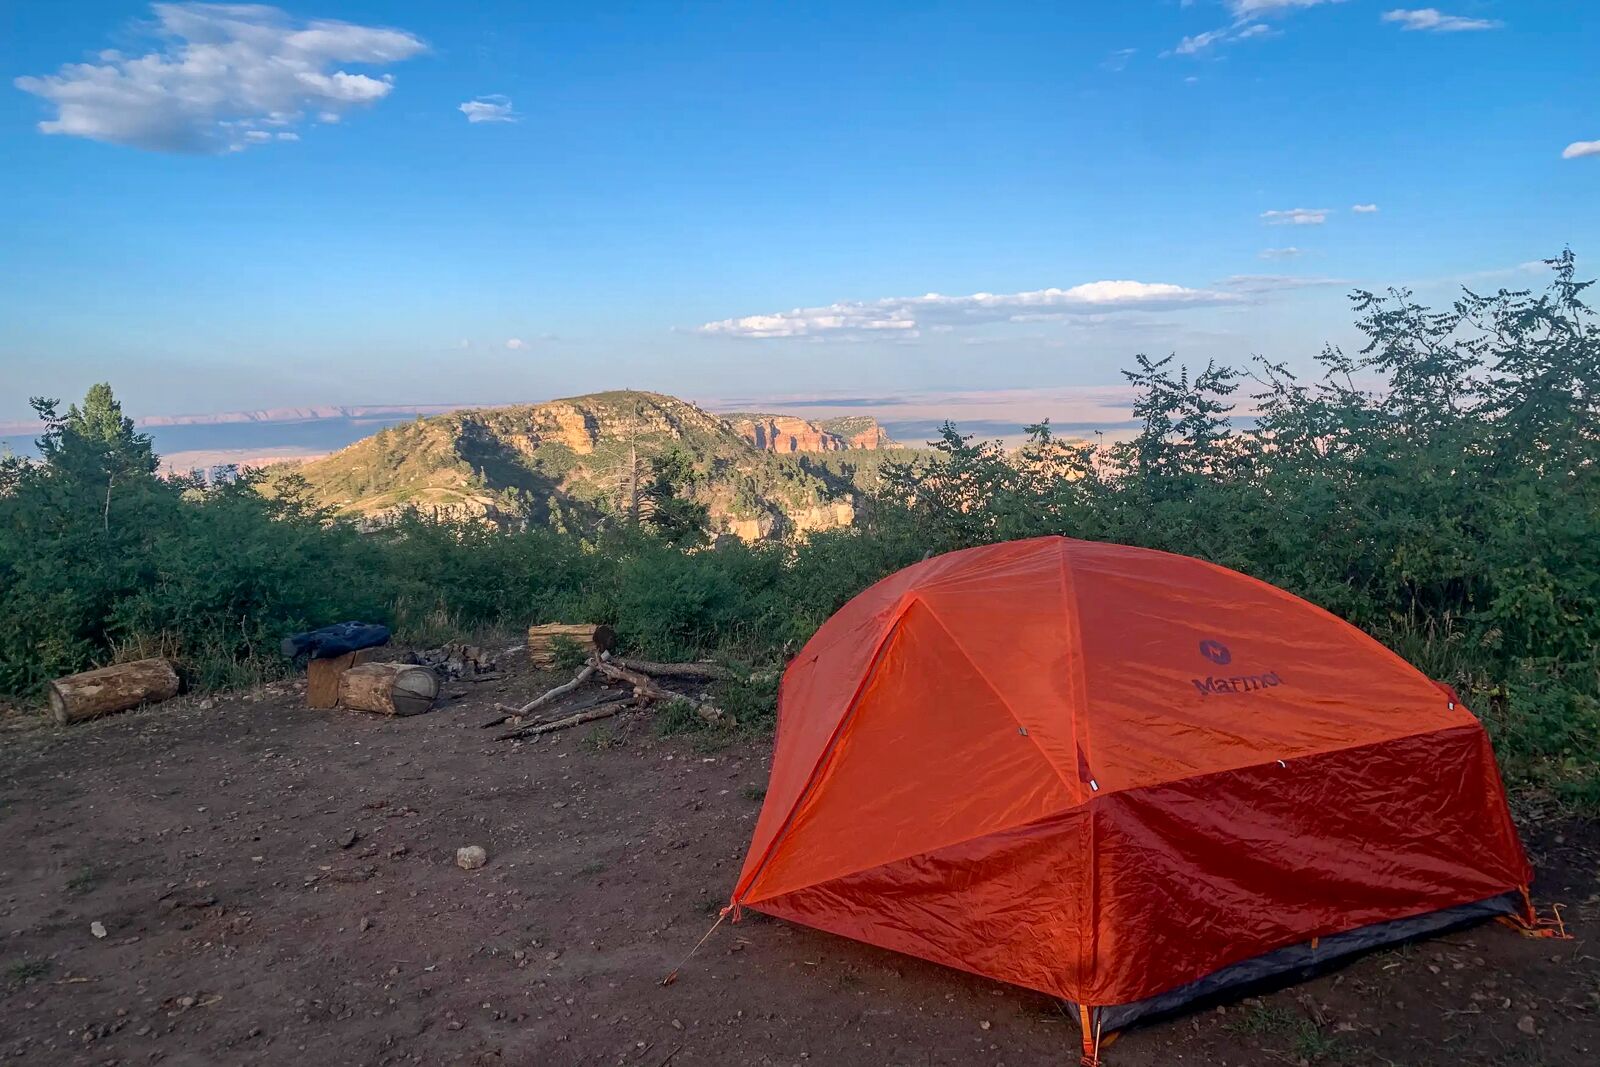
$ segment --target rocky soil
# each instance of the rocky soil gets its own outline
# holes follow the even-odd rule
[[[759,916],[720,929],[669,988],[657,984],[711,925],[734,877],[766,783],[768,742],[658,737],[649,718],[637,713],[528,742],[493,742],[492,703],[538,692],[552,680],[510,668],[484,684],[452,683],[440,709],[412,720],[304,709],[296,682],[220,699],[188,699],[61,731],[16,712],[0,724],[0,1064],[264,1064],[837,1065],[841,1067],[1076,1063],[1076,1027],[1048,998]],[[1547,817],[1524,828],[1540,874],[1539,897],[1564,902],[1575,941],[1528,940],[1501,926],[1482,925],[1361,959],[1315,979],[1220,1003],[1131,1031],[1107,1053],[1107,1067],[1317,1064],[1590,1066],[1600,1059],[1600,830],[1588,823]],[[485,850],[482,867],[457,854],[471,845]]]

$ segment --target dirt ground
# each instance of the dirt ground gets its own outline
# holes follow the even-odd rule
[[[553,680],[512,669],[495,682],[447,686],[457,696],[432,713],[407,720],[303,708],[296,683],[216,700],[193,697],[62,731],[13,713],[0,728],[0,1064],[103,1064],[838,1065],[842,1067],[1071,1064],[1077,1061],[1077,1028],[1048,998],[757,915],[721,928],[669,988],[657,983],[710,926],[734,879],[766,785],[768,744],[746,740],[717,750],[691,738],[657,738],[649,718],[635,713],[528,742],[495,742],[482,724],[495,701],[525,698]],[[1543,901],[1564,901],[1573,941],[1532,940],[1488,924],[1363,958],[1311,981],[1214,1005],[1130,1031],[1106,1054],[1107,1067],[1170,1067],[1175,1064],[1586,1065],[1600,1061],[1600,828],[1548,819],[1525,827]],[[455,849],[472,843],[488,850],[488,865],[470,873],[455,866]]]

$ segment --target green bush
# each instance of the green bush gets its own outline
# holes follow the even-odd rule
[[[479,631],[553,620],[611,622],[625,650],[654,658],[727,657],[764,681],[721,685],[712,695],[748,727],[770,724],[778,670],[826,618],[868,584],[928,554],[1009,538],[1055,533],[1163,549],[1205,558],[1287,588],[1362,627],[1437,679],[1452,682],[1487,723],[1509,777],[1600,809],[1600,337],[1570,252],[1554,259],[1546,292],[1465,293],[1447,310],[1421,308],[1406,291],[1353,294],[1362,351],[1324,350],[1310,379],[1259,358],[1248,370],[1209,364],[1197,373],[1140,354],[1129,372],[1140,429],[1133,440],[1107,446],[1061,440],[1042,422],[1017,452],[945,429],[931,454],[796,460],[797,492],[819,479],[856,488],[858,527],[783,544],[703,543],[704,511],[683,496],[710,474],[668,461],[650,472],[639,523],[562,507],[552,525],[516,530],[409,515],[365,533],[314,506],[294,477],[223,476],[212,484],[157,478],[155,457],[103,385],[63,415],[42,399],[41,463],[0,459],[0,693],[31,696],[51,677],[123,656],[160,651],[178,658],[196,685],[228,685],[284,669],[275,647],[283,633],[350,617],[390,623],[402,639],[427,645]],[[1249,392],[1249,418],[1233,414],[1239,391]]]

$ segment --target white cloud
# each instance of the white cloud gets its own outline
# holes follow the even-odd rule
[[[1433,8],[1407,10],[1397,9],[1381,14],[1381,21],[1398,24],[1406,31],[1450,32],[1482,31],[1500,28],[1504,24],[1496,20],[1447,15]]]
[[[1577,141],[1570,144],[1562,151],[1562,159],[1574,159],[1583,157],[1600,155],[1600,140],[1594,141]]]
[[[510,338],[505,341],[505,347],[510,350],[522,350],[527,347],[527,343],[523,340],[519,338]]]
[[[1344,0],[1227,0],[1226,7],[1234,20],[1232,24],[1218,29],[1184,37],[1170,52],[1161,53],[1163,57],[1174,55],[1194,56],[1204,53],[1216,46],[1279,33],[1260,20],[1287,15],[1295,11],[1331,3],[1340,3]]]
[[[1245,40],[1272,32],[1266,25],[1258,23],[1235,24],[1235,25],[1184,37],[1172,51],[1162,55],[1198,55],[1218,45],[1235,41]]]
[[[789,311],[727,319],[701,325],[699,333],[749,338],[824,336],[849,337],[916,337],[923,327],[942,333],[941,327],[973,326],[999,322],[1024,322],[1117,311],[1141,310],[1154,311],[1237,302],[1235,294],[1194,289],[1167,283],[1148,283],[1125,280],[1104,280],[1063,289],[1053,288],[1009,294],[980,293],[956,297],[932,293],[923,296],[840,302],[823,307],[797,308]]]
[[[1380,210],[1375,203],[1368,203],[1364,204],[1356,204],[1352,205],[1350,210],[1354,213],[1361,214],[1371,214],[1376,213]]]
[[[1173,51],[1179,55],[1192,55],[1197,54],[1209,48],[1214,44],[1227,39],[1229,32],[1228,27],[1216,30],[1209,31],[1195,35],[1183,37]]]
[[[1228,10],[1238,19],[1244,19],[1273,16],[1330,3],[1342,2],[1342,0],[1228,0]]]
[[[94,62],[63,65],[55,74],[15,79],[16,87],[56,105],[57,117],[38,123],[41,131],[158,151],[226,152],[273,139],[251,136],[263,127],[294,126],[314,111],[322,123],[336,123],[347,110],[372,104],[391,93],[393,78],[339,70],[341,64],[383,65],[405,60],[425,50],[424,42],[404,31],[325,20],[297,23],[276,7],[249,4],[154,3],[154,31],[162,40],[157,50],[135,56],[112,50],[100,52]]]
[[[516,122],[520,118],[514,111],[511,98],[498,94],[490,94],[459,104],[459,110],[466,116],[469,123],[487,123]]]
[[[1292,246],[1287,247],[1263,249],[1259,254],[1260,258],[1270,260],[1295,258],[1304,254],[1302,249]]]
[[[1319,225],[1325,222],[1329,213],[1328,209],[1315,209],[1296,208],[1284,210],[1271,210],[1263,212],[1260,217],[1271,225]]]

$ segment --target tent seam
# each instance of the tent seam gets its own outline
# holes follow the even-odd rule
[[[1068,666],[1074,690],[1070,698],[1075,751],[1082,764],[1080,775],[1087,773],[1091,784],[1095,781],[1087,737],[1087,681],[1083,674],[1084,654],[1076,584],[1072,576],[1068,551],[1069,539],[1064,537],[1057,542],[1058,572],[1061,588],[1063,614],[1069,626],[1072,639],[1072,658]],[[1092,784],[1088,801],[1082,801],[1087,810],[1085,875],[1087,883],[1086,904],[1089,914],[1085,927],[1088,950],[1079,954],[1076,987],[1081,990],[1087,989],[1098,968],[1099,934],[1099,857],[1096,839],[1096,811],[1092,801],[1098,790]],[[1085,783],[1080,782],[1078,786],[1080,798]],[[1090,975],[1083,973],[1086,962]]]
[[[987,676],[945,623],[931,602],[924,600],[923,606],[938,625],[974,672],[997,699],[1035,749],[1046,764],[1075,797],[1075,802],[1071,807],[1059,809],[1065,811],[1084,803],[1081,792],[1032,735],[996,685]]]
[[[754,885],[770,861],[778,845],[789,833],[802,806],[812,793],[820,778],[822,769],[832,760],[843,738],[846,726],[854,717],[868,685],[873,678],[885,653],[898,632],[901,623],[910,606],[919,599],[914,590],[907,590],[896,607],[893,616],[885,630],[851,699],[827,744],[808,774],[806,781],[747,882],[741,881],[732,893],[732,903],[740,904],[740,893]]]

